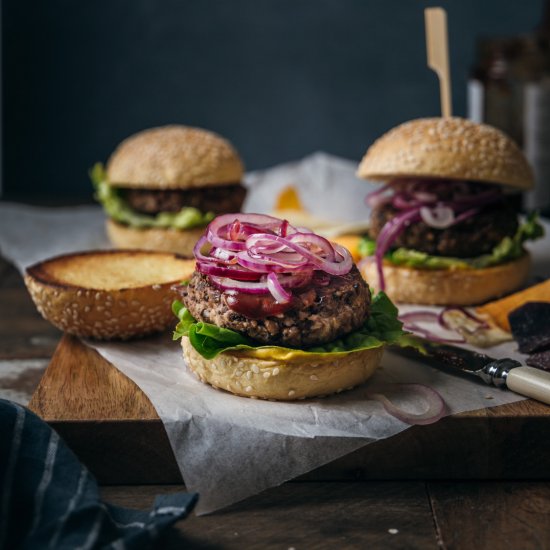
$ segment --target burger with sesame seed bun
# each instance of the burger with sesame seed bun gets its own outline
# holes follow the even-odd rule
[[[543,236],[543,229],[533,214],[520,223],[510,200],[510,192],[527,191],[533,187],[533,173],[525,157],[513,141],[500,131],[490,126],[455,117],[418,119],[403,124],[387,132],[368,149],[358,168],[358,177],[385,183],[380,188],[368,195],[366,201],[371,209],[369,233],[359,245],[364,258],[359,264],[363,276],[376,288],[385,290],[392,299],[398,302],[438,305],[474,305],[513,291],[525,283],[530,267],[530,257],[523,245],[525,241]]]
[[[213,220],[195,247],[196,269],[188,283],[180,286],[181,301],[174,302],[173,311],[179,319],[174,336],[182,339],[184,358],[189,368],[204,382],[241,396],[281,400],[292,400],[325,395],[351,388],[366,381],[378,366],[386,343],[403,344],[405,337],[395,307],[383,292],[372,298],[369,288],[354,264],[348,250],[306,229],[294,227],[285,220],[258,214],[225,214]]]
[[[146,130],[131,136],[122,142],[110,157],[105,170],[101,164],[96,164],[90,174],[95,187],[97,200],[102,203],[108,218],[106,225],[108,235],[112,243],[119,248],[161,250],[190,256],[194,245],[206,226],[216,215],[240,210],[247,191],[242,184],[243,165],[236,151],[229,142],[216,134],[202,129],[177,125],[171,125]]]

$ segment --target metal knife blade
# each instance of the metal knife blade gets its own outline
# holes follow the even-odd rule
[[[424,339],[418,338],[424,349],[424,353],[413,347],[406,347],[390,346],[389,350],[403,356],[411,358],[447,372],[479,378],[487,384],[502,388],[507,388],[520,394],[536,399],[550,405],[550,373],[523,365],[518,361],[508,358],[496,359],[487,355],[451,345],[434,343]]]

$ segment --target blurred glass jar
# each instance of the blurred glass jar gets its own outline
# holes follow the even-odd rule
[[[534,191],[525,194],[523,198],[523,207],[529,210],[537,209],[546,215],[550,215],[550,10],[546,9],[543,19],[536,31],[529,35],[507,38],[481,39],[478,43],[476,63],[472,71],[468,84],[468,117],[477,122],[485,122],[503,130],[522,147],[535,172],[536,185]]]

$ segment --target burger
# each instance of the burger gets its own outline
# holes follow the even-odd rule
[[[206,226],[216,215],[240,210],[246,194],[245,188],[242,184],[243,166],[238,154],[229,142],[216,134],[202,129],[177,125],[172,125],[145,130],[131,136],[121,143],[111,156],[105,170],[101,164],[96,164],[90,174],[96,190],[96,198],[103,206],[108,218],[106,224],[107,233],[113,245],[120,248],[157,250],[190,255],[197,240],[203,233]]]
[[[371,209],[369,233],[363,240],[360,247],[365,259],[359,263],[362,273],[374,287],[385,290],[392,299],[398,302],[441,305],[474,305],[513,291],[525,283],[530,267],[530,256],[523,246],[525,241],[540,237],[544,231],[533,214],[520,223],[511,198],[513,192],[527,191],[533,187],[533,173],[521,151],[509,137],[493,127],[454,117],[417,119],[403,124],[387,132],[368,149],[358,168],[358,177],[383,182],[383,186],[367,196],[366,200]]]
[[[294,227],[286,221],[271,216],[256,214],[225,214],[213,220],[195,246],[196,269],[188,282],[178,287],[182,299],[174,303],[174,312],[179,319],[174,336],[181,339],[186,363],[199,379],[214,386],[241,396],[281,400],[293,400],[326,395],[356,386],[369,378],[380,362],[385,343],[399,343],[404,336],[395,307],[383,292],[372,298],[369,288],[357,269],[347,249],[305,229]]]

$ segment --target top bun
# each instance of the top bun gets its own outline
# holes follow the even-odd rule
[[[501,184],[524,190],[532,189],[534,182],[534,175],[524,155],[515,143],[505,134],[493,127],[457,117],[448,118],[426,118],[409,121],[394,128],[379,138],[367,151],[359,166],[357,175],[362,178],[380,181],[389,181],[393,179],[409,177],[430,178],[446,178],[456,180],[465,180]]]
[[[107,165],[107,175],[109,183],[118,187],[153,189],[180,189],[240,183],[243,175],[243,164],[237,152],[229,142],[216,134],[202,129],[177,125],[172,125],[145,130],[133,135],[123,141],[112,154]]]

